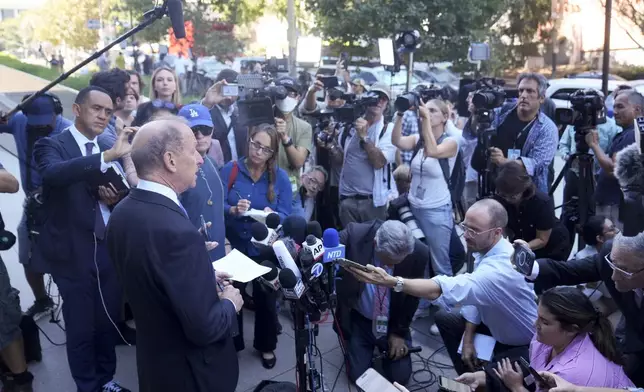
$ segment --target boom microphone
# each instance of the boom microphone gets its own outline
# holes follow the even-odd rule
[[[181,0],[166,0],[167,9],[167,13],[171,21],[173,32],[177,39],[185,38],[186,36],[184,20],[183,11]]]

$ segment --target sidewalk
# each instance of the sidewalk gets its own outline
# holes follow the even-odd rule
[[[276,350],[277,364],[272,370],[262,368],[259,356],[253,348],[253,336],[254,316],[253,312],[245,312],[244,329],[246,349],[238,354],[240,375],[237,392],[252,392],[257,384],[264,380],[288,381],[295,382],[295,343],[289,318],[285,314],[280,315],[283,331]],[[41,363],[31,364],[30,369],[35,375],[34,391],[39,392],[72,392],[76,390],[68,368],[65,346],[52,344],[41,333],[41,341],[43,348],[43,359]],[[25,94],[38,90],[48,83],[44,80],[0,65],[0,109],[5,110],[11,109]],[[320,325],[320,332],[316,342],[322,355],[324,378],[327,392],[331,390],[343,360],[336,335],[332,330],[331,324]],[[34,297],[25,279],[22,268],[18,262],[17,243],[13,248],[0,254],[8,268],[13,286],[20,290],[21,303],[24,310],[33,303]],[[124,386],[136,392],[137,388],[136,355],[134,347],[118,346],[117,351],[117,370],[116,379]],[[0,194],[0,207],[8,230],[14,232],[21,218],[24,195],[21,190],[18,194]],[[422,357],[427,358],[444,345],[438,337],[429,335],[429,319],[422,319],[413,324],[412,338],[414,345],[423,345]],[[0,161],[7,170],[19,178],[19,169],[18,160],[11,154],[15,154],[15,144],[11,135],[1,134],[0,139]],[[55,324],[49,323],[48,317],[37,322],[55,344],[65,343],[65,335]],[[76,95],[74,91],[64,86],[53,90],[60,97],[63,104],[65,117],[71,118],[71,105]],[[335,391],[344,392],[349,390],[345,374],[339,374]],[[445,364],[451,364],[444,350],[431,357],[433,361]],[[447,370],[431,369],[435,374],[450,377],[456,377],[452,369]],[[416,374],[416,381],[427,381],[430,377],[428,372]],[[438,387],[434,384],[423,391],[436,391]],[[320,357],[314,357],[318,371],[320,370]],[[421,369],[420,363],[414,363],[414,370]],[[411,381],[409,389],[413,391],[415,382]],[[54,286],[53,292],[58,293]]]

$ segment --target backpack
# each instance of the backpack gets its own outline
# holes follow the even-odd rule
[[[239,172],[239,167],[237,162],[233,160],[233,167],[231,168],[231,172],[229,176],[227,187],[227,190],[229,193],[233,186]]]
[[[444,158],[438,159],[441,168],[450,193],[453,206],[457,208],[457,204],[461,202],[465,184],[465,180],[466,168],[464,164],[463,156],[462,152],[459,148],[456,158],[454,162],[454,166],[450,176],[449,158]],[[423,142],[419,135],[419,140],[415,148],[411,159],[412,161],[424,145]],[[441,144],[443,140],[448,136],[445,132],[437,141],[437,144]]]

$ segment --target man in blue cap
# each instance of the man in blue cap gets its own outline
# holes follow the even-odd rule
[[[200,104],[191,104],[183,107],[178,114],[187,120],[190,127],[193,131],[197,142],[197,151],[202,155],[204,162],[197,175],[196,186],[180,194],[180,200],[190,219],[196,228],[201,228],[201,216],[208,224],[207,230],[209,238],[207,245],[212,262],[225,256],[225,238],[224,205],[223,201],[224,191],[214,160],[207,154],[211,146],[214,125],[208,108]]]
[[[27,310],[27,314],[37,320],[50,312],[54,307],[54,303],[47,293],[44,282],[44,273],[48,272],[47,263],[39,253],[36,247],[32,247],[31,227],[33,220],[29,218],[27,212],[32,211],[29,207],[33,201],[32,195],[39,192],[42,182],[33,159],[33,146],[39,138],[56,135],[73,124],[62,116],[62,106],[57,96],[47,93],[35,99],[21,111],[10,117],[7,123],[0,124],[0,133],[11,133],[15,140],[20,167],[22,188],[27,198],[26,206],[21,222],[18,227],[19,262],[23,265],[26,277],[35,297],[35,303]]]

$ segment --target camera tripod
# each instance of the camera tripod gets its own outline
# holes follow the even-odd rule
[[[491,126],[491,121],[479,122],[477,126],[478,145],[482,146],[485,156],[485,167],[483,171],[478,172],[478,179],[477,183],[478,187],[478,200],[491,197],[494,195],[494,185],[492,179],[493,165],[490,159],[490,153],[489,151],[492,146],[492,138],[496,136],[496,129]]]
[[[575,160],[578,164],[577,195],[572,197],[570,201],[565,201],[562,205],[555,207],[555,209],[562,208],[561,220],[568,219],[578,227],[583,226],[587,221],[589,216],[593,215],[595,206],[593,198],[594,192],[594,177],[593,170],[594,156],[588,152],[589,148],[584,139],[586,134],[591,130],[587,128],[576,129],[575,137],[577,152],[569,156],[564,167],[555,180],[549,191],[549,195],[552,197],[556,189],[563,178],[572,168]],[[578,249],[581,250],[585,245],[582,236],[578,236]],[[574,239],[574,230],[571,234],[571,239]]]

